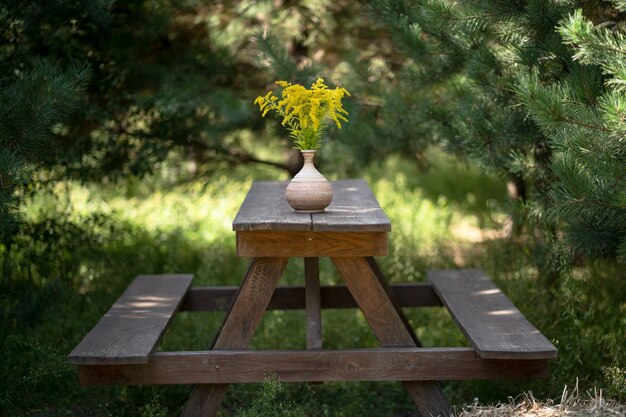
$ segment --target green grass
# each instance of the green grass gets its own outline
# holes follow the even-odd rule
[[[8,271],[1,285],[3,319],[0,329],[0,379],[0,415],[57,416],[173,416],[178,414],[190,391],[190,386],[138,387],[79,387],[75,368],[65,363],[65,357],[139,273],[189,272],[195,275],[194,285],[238,285],[249,261],[235,257],[235,238],[230,224],[253,179],[284,179],[284,174],[265,168],[242,168],[232,172],[193,179],[173,160],[156,177],[105,186],[58,183],[55,197],[41,194],[30,202],[24,213],[33,225],[23,231],[10,253],[0,247],[0,261]],[[513,382],[461,382],[445,384],[445,391],[456,405],[471,403],[476,396],[482,401],[503,401],[531,388],[537,395],[558,396],[565,383],[573,384],[578,376],[582,387],[610,386],[618,397],[623,381],[626,299],[626,281],[623,270],[600,262],[574,269],[551,293],[540,288],[524,241],[505,239],[472,243],[455,231],[462,226],[480,233],[480,228],[497,226],[503,215],[495,208],[504,197],[504,181],[484,176],[468,166],[433,150],[429,151],[430,170],[422,171],[406,159],[389,159],[368,168],[363,173],[392,222],[390,254],[379,261],[391,282],[423,281],[429,268],[481,267],[487,271],[528,318],[559,347],[561,357],[552,365],[552,376],[546,381]],[[221,415],[249,417],[274,405],[276,415],[303,416],[416,416],[414,407],[400,383],[329,383],[321,385],[298,384],[238,385],[230,388]],[[161,345],[166,350],[207,349],[223,318],[223,313],[179,313]],[[304,348],[305,315],[299,311],[271,311],[266,314],[252,342],[252,348]],[[377,343],[360,312],[355,310],[323,311],[323,341],[328,348],[375,347]],[[407,309],[407,314],[425,346],[463,346],[467,343],[443,308]],[[302,284],[302,260],[291,260],[281,284]],[[339,277],[328,260],[321,260],[322,283],[339,283]]]

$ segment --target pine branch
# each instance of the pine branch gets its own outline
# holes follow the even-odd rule
[[[608,82],[619,90],[626,89],[626,37],[618,30],[610,30],[601,26],[596,27],[583,16],[582,10],[577,10],[561,23],[558,30],[563,37],[565,43],[577,48],[573,58],[584,64],[591,64],[600,65],[605,73],[612,77]]]
[[[5,84],[0,92],[0,215],[0,237],[5,238],[11,234],[18,221],[18,208],[21,201],[21,194],[30,179],[28,169],[39,164],[50,153],[48,148],[53,128],[63,122],[77,105],[89,74],[88,67],[79,65],[70,65],[64,72],[45,61],[37,61],[30,70],[9,84]]]
[[[259,34],[256,39],[260,53],[260,57],[264,60],[264,64],[269,68],[272,73],[275,80],[287,80],[292,83],[309,84],[319,76],[320,70],[316,67],[312,65],[299,68],[292,56],[288,52],[284,46],[280,44],[279,40],[269,33]]]
[[[252,163],[265,165],[270,166],[284,170],[291,174],[292,172],[292,167],[285,163],[280,163],[278,162],[261,159],[249,153],[245,152],[244,153],[241,149],[229,148],[227,150],[227,154],[241,164],[247,164]]]
[[[609,2],[613,4],[613,5],[618,11],[622,12],[626,12],[626,0],[609,0]]]

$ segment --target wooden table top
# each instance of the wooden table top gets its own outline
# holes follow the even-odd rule
[[[269,181],[255,181],[240,208],[233,222],[233,231],[309,231],[332,232],[387,232],[391,230],[391,223],[379,204],[365,180],[361,179],[331,181],[334,192],[334,196],[331,204],[324,213],[307,214],[303,213],[297,213],[287,204],[284,193],[289,182]]]

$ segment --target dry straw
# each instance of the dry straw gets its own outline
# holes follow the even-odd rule
[[[626,404],[621,404],[614,400],[604,398],[601,390],[595,390],[582,396],[578,393],[578,381],[573,391],[569,392],[566,386],[561,397],[560,402],[556,404],[553,400],[541,401],[535,399],[531,393],[526,393],[515,399],[510,397],[510,402],[506,404],[499,404],[495,406],[484,406],[476,404],[470,405],[457,415],[461,417],[586,417],[626,417]]]

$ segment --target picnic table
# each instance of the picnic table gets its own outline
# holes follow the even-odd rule
[[[456,380],[538,378],[548,375],[548,360],[557,357],[557,350],[521,313],[481,270],[428,271],[428,283],[388,284],[374,257],[386,255],[391,224],[364,180],[333,181],[335,197],[325,213],[307,214],[295,213],[283,199],[287,182],[254,182],[233,223],[237,241],[237,255],[253,259],[239,287],[190,287],[193,277],[189,275],[144,275],[137,277],[112,307],[69,355],[69,362],[78,365],[79,380],[82,385],[109,384],[196,384],[182,412],[182,416],[215,416],[230,383],[260,382],[274,374],[283,382],[365,381],[402,381],[422,416],[450,416],[452,411],[437,381]],[[160,340],[177,311],[228,311],[211,349],[203,351],[155,352]],[[266,309],[304,309],[306,313],[306,350],[247,350],[248,346]],[[321,309],[359,308],[381,345],[378,349],[323,349]],[[423,347],[403,311],[403,307],[430,307],[445,306],[472,347]],[[304,257],[304,286],[277,286],[289,258]],[[319,257],[330,257],[345,285],[321,287],[319,279]]]

